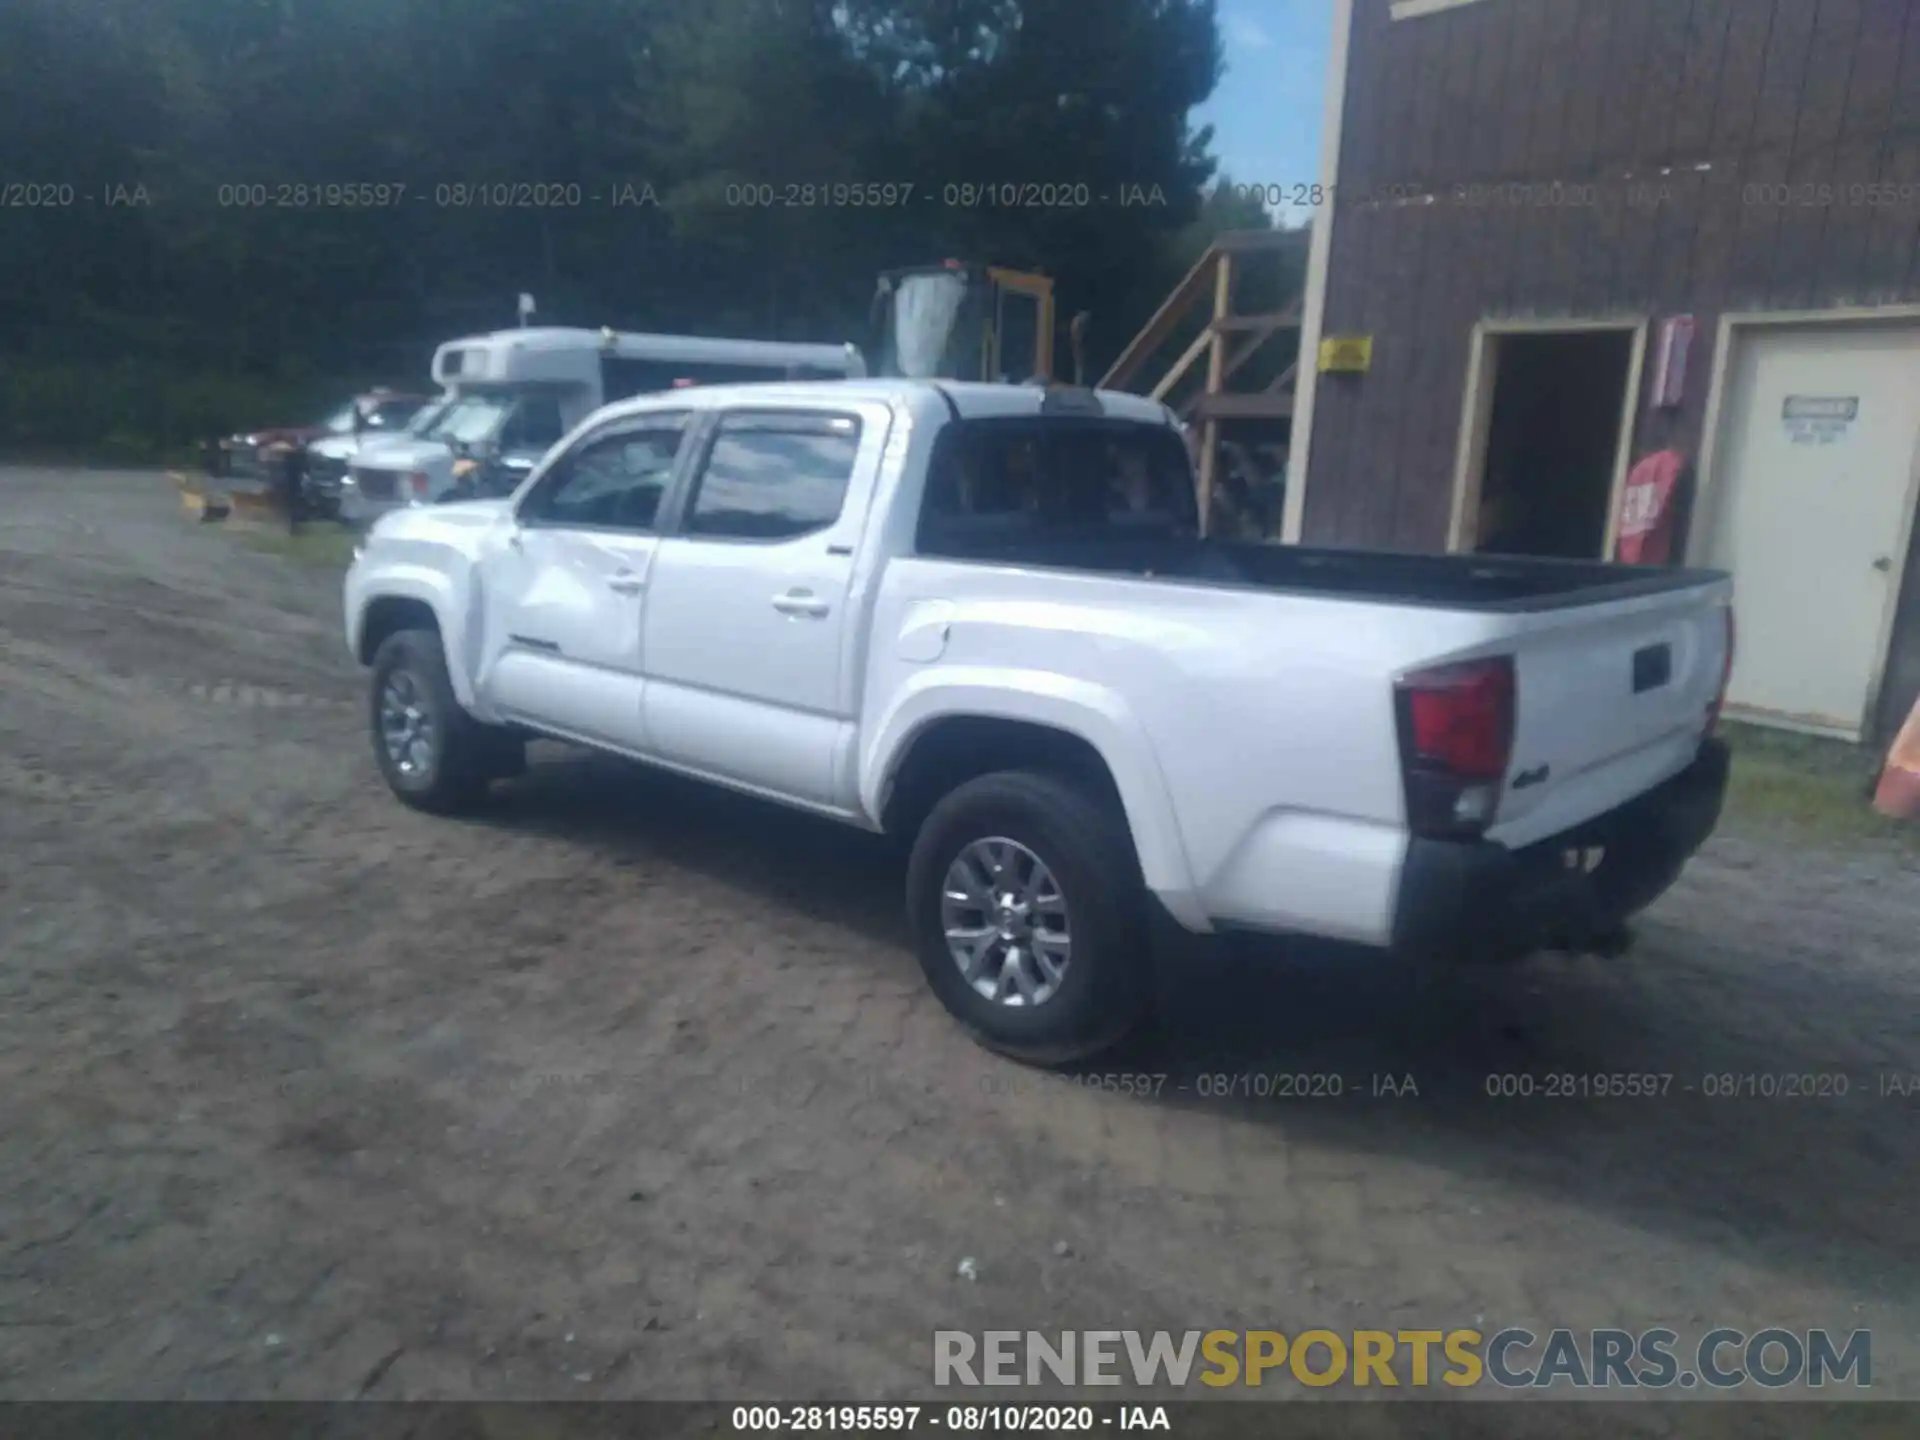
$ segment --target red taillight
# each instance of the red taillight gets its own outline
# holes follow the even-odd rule
[[[1706,730],[1711,735],[1717,726],[1729,686],[1735,656],[1736,626],[1734,612],[1730,604],[1723,612],[1725,619],[1725,648],[1722,672],[1715,696],[1707,708]]]
[[[415,495],[423,500],[429,496],[430,488],[430,478],[425,473],[415,472],[409,477]]]
[[[1492,821],[1511,757],[1516,718],[1515,675],[1512,658],[1504,656],[1427,669],[1404,677],[1396,688],[1409,825],[1417,835],[1436,837],[1475,836]]]
[[[1464,779],[1497,780],[1505,775],[1511,752],[1514,712],[1514,674],[1511,660],[1504,657],[1415,674],[1401,683],[1408,717],[1409,761],[1442,766]]]

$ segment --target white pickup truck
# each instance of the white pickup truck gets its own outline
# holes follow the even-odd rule
[[[1075,390],[900,380],[721,386],[648,396],[601,409],[565,438],[512,497],[396,512],[371,529],[345,580],[346,642],[371,675],[370,722],[377,763],[398,798],[426,811],[458,808],[522,768],[528,735],[575,741],[911,841],[906,907],[925,977],[957,1018],[993,1048],[1043,1064],[1082,1058],[1115,1041],[1150,1004],[1150,923],[1157,908],[1187,930],[1297,932],[1419,954],[1510,957],[1541,948],[1612,949],[1628,917],[1665,892],[1717,822],[1729,765],[1713,732],[1732,656],[1731,582],[1722,574],[1561,561],[1324,550],[1200,539],[1190,461],[1168,409],[1139,397]]]

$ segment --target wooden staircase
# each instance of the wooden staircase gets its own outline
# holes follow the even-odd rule
[[[1210,523],[1219,464],[1222,422],[1238,420],[1292,420],[1297,361],[1280,372],[1268,386],[1256,391],[1234,391],[1227,383],[1277,334],[1296,338],[1301,319],[1298,296],[1280,313],[1236,316],[1233,309],[1234,282],[1246,262],[1255,257],[1271,257],[1299,241],[1284,231],[1250,230],[1221,233],[1099,381],[1100,389],[1133,390],[1169,404],[1186,422],[1199,424],[1198,464],[1200,509],[1203,531]],[[1211,317],[1169,368],[1150,388],[1138,385],[1153,358],[1189,323],[1196,306],[1210,299]],[[1205,375],[1197,386],[1184,384],[1202,357],[1206,357]]]

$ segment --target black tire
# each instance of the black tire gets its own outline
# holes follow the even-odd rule
[[[500,733],[476,721],[461,707],[452,689],[440,636],[431,630],[398,631],[382,642],[373,661],[369,700],[370,737],[380,771],[395,796],[410,806],[429,813],[448,814],[471,808],[485,796],[489,780],[499,772],[496,754]],[[429,756],[419,769],[405,771],[390,752],[382,729],[382,699],[395,675],[405,675],[411,694],[430,724]]]
[[[1117,1044],[1144,1017],[1152,995],[1145,894],[1126,821],[1116,802],[1088,784],[1050,773],[1006,770],[969,781],[940,800],[919,830],[908,864],[907,905],[915,949],[929,984],[948,1010],[983,1046],[1030,1064],[1059,1067],[1087,1059]],[[1038,1004],[1013,1006],[990,999],[973,989],[949,949],[941,912],[948,871],[971,843],[990,838],[1014,840],[1045,864],[1064,895],[1071,938],[1069,956],[1055,992]]]

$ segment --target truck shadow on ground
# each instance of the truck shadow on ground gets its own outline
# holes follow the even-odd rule
[[[1220,1122],[1282,1128],[1289,1137],[1422,1162],[1471,1178],[1519,1186],[1631,1225],[1687,1237],[1739,1259],[1870,1297],[1903,1298],[1920,1291],[1920,1229],[1912,1224],[1911,1197],[1920,1190],[1920,1098],[1885,1092],[1888,1076],[1920,1070],[1911,1042],[1911,1001],[1836,954],[1824,969],[1675,922],[1656,906],[1633,953],[1618,960],[1544,956],[1516,967],[1440,969],[1319,942],[1170,937],[1159,946],[1160,996],[1155,1021],[1083,1078],[1123,1072],[1164,1076],[1157,1104]],[[483,822],[586,844],[626,859],[653,858],[734,884],[875,942],[843,951],[847,965],[912,970],[901,909],[904,857],[893,842],[657,772],[568,751],[503,790]],[[1596,1097],[1614,1076],[1650,1076],[1651,1094]]]

